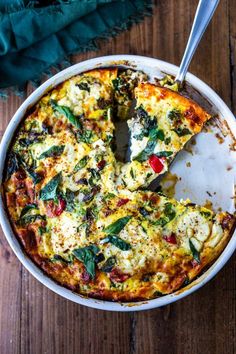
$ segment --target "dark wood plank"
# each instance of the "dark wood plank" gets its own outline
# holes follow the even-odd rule
[[[89,353],[93,354],[100,353],[111,353],[120,354],[129,352],[129,345],[130,325],[129,314],[105,312],[84,307],[71,302],[64,299],[47,289],[36,280],[24,269],[22,280],[22,305],[21,328],[21,353],[24,354],[32,353],[36,354],[47,353],[49,354],[54,353],[60,354],[67,353],[73,354],[82,353]]]
[[[230,44],[230,59],[231,79],[231,93],[232,109],[235,115],[236,113],[236,23],[235,19],[236,13],[236,5],[235,0],[229,0],[229,12],[230,24],[229,29],[230,41],[229,46]]]
[[[1,230],[0,235],[0,354],[16,353],[20,353],[20,327],[21,305],[21,273],[22,267],[10,248]],[[10,118],[20,104],[21,100],[12,96],[10,100],[11,104],[7,101],[0,103],[0,132],[4,131]]]
[[[166,307],[145,312],[128,314],[104,312],[83,307],[65,300],[44,287],[24,269],[21,274],[21,267],[1,233],[0,242],[0,354],[57,353],[61,354],[114,353],[138,353],[217,354],[231,354],[236,352],[235,313],[235,269],[236,258],[235,255],[214,280],[194,294],[177,303]],[[140,54],[166,60],[178,65],[182,56],[198,0],[155,0],[154,16],[122,33],[115,38],[101,42],[100,51],[80,54],[72,57],[74,63],[97,56],[115,54]],[[190,70],[214,88],[228,104],[235,108],[236,102],[235,60],[236,56],[236,11],[235,0],[222,0],[215,16],[193,60]],[[0,102],[0,115],[1,119],[0,132],[4,131],[5,127],[22,100],[12,96],[5,102]],[[32,91],[30,87],[28,93]]]

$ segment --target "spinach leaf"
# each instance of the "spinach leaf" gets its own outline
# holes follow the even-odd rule
[[[144,150],[141,151],[138,155],[133,158],[133,160],[138,160],[136,161],[142,162],[146,161],[149,157],[149,156],[153,154],[155,147],[157,143],[157,139],[164,141],[164,134],[163,130],[158,130],[154,129],[150,131],[150,137]]]
[[[75,193],[72,191],[68,189],[66,189],[66,193],[64,194],[64,198],[66,202],[66,210],[71,212],[74,210],[75,204],[74,206],[75,197]]]
[[[174,153],[171,151],[162,151],[155,153],[156,156],[161,157],[168,157],[172,155]]]
[[[151,140],[155,140],[157,139],[163,141],[164,141],[165,135],[164,136],[164,131],[162,129],[156,130],[157,129],[152,129],[149,134],[149,136]]]
[[[84,82],[79,82],[81,83],[77,83],[75,86],[79,87],[80,90],[84,90],[85,91],[90,92],[90,86],[89,88],[88,83]]]
[[[46,220],[46,217],[39,214],[36,214],[32,215],[26,215],[22,217],[19,221],[19,225],[21,226],[25,226],[34,222],[37,220]]]
[[[179,128],[173,129],[179,137],[181,137],[187,135],[192,134],[190,130],[186,128],[182,128],[178,127]]]
[[[131,245],[119,237],[115,235],[108,235],[108,236],[100,241],[100,243],[104,244],[105,243],[111,243],[118,248],[124,251],[130,250],[131,249]]]
[[[35,204],[27,204],[21,211],[20,218],[21,218],[31,210],[34,209],[38,209],[37,205]]]
[[[152,133],[157,131],[157,121],[156,117],[150,117],[148,114],[141,105],[140,107],[136,109],[136,116],[143,126],[143,128],[140,134],[134,136],[135,139],[138,140],[142,140],[144,136],[147,137],[149,136],[150,137],[154,134]]]
[[[57,146],[55,145],[53,146],[41,154],[38,158],[39,160],[45,158],[51,157],[55,157],[59,156],[63,153],[65,146],[66,145]]]
[[[173,110],[169,111],[167,115],[169,119],[174,120],[180,119],[182,114],[181,114],[180,110],[174,108]]]
[[[58,187],[61,181],[62,177],[62,175],[60,171],[59,173],[52,178],[41,190],[40,193],[40,199],[44,201],[52,199],[56,199],[57,195]]]
[[[171,141],[171,137],[167,137],[165,140],[165,144],[168,145]]]
[[[32,179],[34,184],[35,184],[39,183],[42,179],[43,177],[38,174],[35,172],[30,168],[29,168],[25,171],[27,171],[29,175]]]
[[[133,158],[133,160],[138,160],[136,161],[142,162],[146,161],[149,157],[149,156],[153,154],[156,144],[157,144],[156,141],[152,140],[149,140],[144,150],[141,151],[138,155]]]
[[[37,143],[41,142],[43,138],[41,137],[37,137],[35,133],[32,137],[24,138],[19,139],[19,144],[24,147],[27,147],[35,143]]]
[[[162,217],[160,218],[156,221],[153,223],[156,225],[160,225],[162,227],[166,225],[169,221],[169,219],[165,217]]]
[[[77,118],[68,107],[59,105],[57,103],[55,100],[50,100],[50,103],[54,111],[59,113],[59,114],[63,115],[69,120],[71,124],[75,126],[76,128],[81,129],[81,124],[78,116]]]
[[[74,168],[74,172],[76,172],[85,167],[86,166],[89,159],[89,158],[90,157],[86,156],[84,157],[76,164]]]
[[[38,227],[38,231],[41,237],[44,233],[46,233],[47,232],[47,228],[45,227],[40,227],[42,226]]]
[[[170,203],[166,203],[165,206],[164,210],[164,214],[168,217],[169,221],[173,220],[176,215],[176,213],[174,209],[173,210],[173,205]]]
[[[150,118],[147,112],[143,107],[141,104],[136,110],[136,114],[138,117],[139,118],[145,120],[148,118]]]
[[[91,277],[93,279],[95,276],[95,257],[99,252],[99,248],[95,245],[91,245],[73,250],[73,253],[76,258],[82,262],[83,262],[86,269],[86,270]]]
[[[91,169],[88,169],[91,175],[91,177],[89,179],[89,184],[92,186],[96,185],[96,184],[101,177],[99,172],[95,169],[93,168],[89,168]]]
[[[140,207],[139,210],[140,214],[145,217],[149,215],[150,215],[150,213],[146,208],[142,207]]]
[[[115,235],[119,233],[126,225],[132,217],[133,216],[125,216],[127,217],[123,217],[115,221],[115,222],[108,226],[103,230],[106,234],[110,234]]]
[[[30,167],[30,166],[27,165],[23,158],[18,155],[18,160],[19,162],[23,167],[27,173],[32,179],[34,184],[35,184],[39,183],[42,179],[43,177],[35,172],[34,170],[35,166]]]
[[[56,254],[49,260],[52,262],[58,262],[56,261],[62,262],[68,264],[74,263],[73,262],[73,256],[71,257],[70,255],[68,259],[66,259],[61,256],[57,254]]]
[[[166,225],[168,223],[175,218],[176,214],[175,210],[173,209],[173,205],[170,203],[166,203],[164,208],[164,212],[165,216],[160,218],[153,223],[156,225],[160,225],[162,227]]]
[[[18,158],[18,156],[15,152],[11,151],[8,157],[7,167],[6,174],[6,180],[8,180],[14,172],[15,172],[19,169],[20,165]]]
[[[114,256],[109,257],[106,261],[105,261],[103,265],[100,269],[102,272],[106,272],[107,273],[111,272],[113,268],[116,263],[116,257]]]
[[[117,79],[112,80],[113,87],[115,91],[120,91],[122,88],[124,84],[124,80],[120,77],[115,78]]]
[[[197,250],[194,245],[192,241],[189,239],[189,243],[190,249],[192,253],[193,257],[196,261],[199,265],[200,263],[200,252],[198,251]]]

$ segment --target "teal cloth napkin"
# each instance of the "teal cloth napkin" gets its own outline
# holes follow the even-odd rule
[[[13,87],[24,91],[25,84],[30,80],[37,84],[43,73],[50,74],[50,68],[57,66],[59,70],[61,67],[57,65],[63,61],[69,55],[76,52],[80,52],[97,49],[96,39],[101,38],[107,38],[116,34],[121,30],[128,28],[133,22],[138,22],[146,15],[151,13],[152,0],[90,0],[56,1],[2,0],[0,3],[0,88],[3,96],[4,88]]]

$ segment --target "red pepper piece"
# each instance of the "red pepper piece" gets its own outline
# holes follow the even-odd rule
[[[113,281],[122,283],[123,282],[127,280],[130,276],[129,274],[122,273],[119,269],[115,268],[110,272],[110,279]]]
[[[161,159],[157,156],[154,154],[149,157],[149,163],[151,167],[154,171],[156,173],[160,173],[163,169],[164,166]]]
[[[97,167],[100,171],[101,170],[105,167],[106,163],[106,161],[105,160],[101,160],[101,161],[97,163]]]
[[[172,233],[171,235],[166,236],[162,237],[164,238],[166,242],[173,244],[177,244],[176,235]]]
[[[46,213],[48,217],[53,217],[61,215],[61,213],[65,210],[66,206],[66,201],[64,199],[60,198],[59,197],[58,204],[57,204],[53,201],[49,201],[47,204],[46,209]]]
[[[124,199],[119,199],[119,201],[117,203],[117,207],[119,207],[123,205],[124,205],[129,202],[129,201],[128,197],[127,199],[123,198]]]

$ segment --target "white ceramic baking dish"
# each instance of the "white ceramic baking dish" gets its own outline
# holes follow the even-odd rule
[[[211,201],[216,209],[220,207],[231,212],[235,211],[234,195],[236,160],[235,152],[229,148],[236,136],[236,121],[230,110],[217,94],[207,85],[192,74],[187,74],[186,81],[194,90],[194,95],[206,97],[210,111],[219,115],[220,119],[224,124],[213,124],[211,128],[199,134],[196,140],[196,145],[192,145],[190,153],[188,149],[180,153],[171,167],[171,172],[179,176],[175,195],[177,199],[190,197],[192,201],[204,204],[207,196],[211,196]],[[212,279],[230,258],[236,247],[236,231],[232,236],[227,246],[211,267],[187,287],[170,295],[143,302],[120,303],[98,300],[84,297],[59,285],[47,276],[41,269],[36,266],[24,252],[13,232],[4,205],[4,201],[1,194],[0,199],[0,221],[6,237],[13,251],[29,272],[43,284],[56,293],[74,302],[94,308],[113,311],[137,311],[150,309],[166,305],[176,301],[194,292]],[[115,55],[90,59],[67,68],[48,80],[32,93],[19,108],[11,120],[4,134],[0,147],[0,184],[2,179],[7,150],[13,136],[27,109],[33,105],[49,90],[63,81],[77,74],[94,68],[114,65],[131,67],[145,71],[151,78],[160,77],[165,73],[176,75],[177,67],[166,62],[146,57],[127,55]],[[229,130],[225,133],[226,124]],[[219,134],[222,138],[219,143]]]

